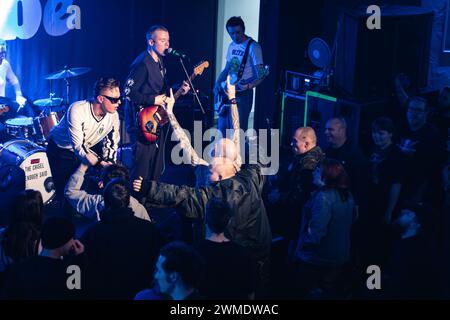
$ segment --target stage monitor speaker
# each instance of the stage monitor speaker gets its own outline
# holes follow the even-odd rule
[[[368,29],[366,22],[369,15],[363,10],[353,10],[344,12],[340,25],[337,37],[336,66],[335,75],[336,86],[351,96],[360,98],[381,97],[387,97],[392,93],[395,76],[399,73],[405,73],[411,78],[412,86],[418,88],[427,87],[431,36],[433,17],[433,11],[419,7],[397,6],[381,7],[381,29]]]

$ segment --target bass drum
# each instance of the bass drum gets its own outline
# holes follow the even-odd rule
[[[11,167],[18,167],[23,170],[25,177],[25,182],[22,189],[33,189],[41,192],[45,204],[48,204],[53,198],[55,194],[54,186],[51,171],[45,149],[27,140],[12,140],[5,143],[0,150],[0,168]],[[14,179],[15,176],[7,176],[2,179],[5,188],[8,188],[8,184],[13,184],[15,181],[7,181]]]

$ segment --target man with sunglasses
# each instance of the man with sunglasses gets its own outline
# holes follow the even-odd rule
[[[115,162],[117,158],[117,152],[120,135],[120,122],[117,110],[121,102],[119,82],[112,78],[101,78],[94,84],[94,99],[79,101],[72,104],[63,118],[51,131],[47,148],[47,153],[56,190],[57,196],[62,197],[65,186],[71,175],[81,162],[93,166],[106,166]]]
[[[140,176],[154,180],[159,180],[163,170],[164,164],[165,141],[169,126],[162,127],[156,142],[148,142],[143,136],[137,124],[136,118],[141,109],[153,105],[165,105],[168,98],[168,86],[166,82],[166,70],[164,66],[163,59],[170,44],[170,38],[168,30],[164,26],[156,25],[149,28],[146,34],[147,46],[147,50],[143,52],[135,59],[130,68],[130,72],[127,79],[124,90],[126,98],[129,102],[126,107],[126,127],[133,145],[133,167],[131,175],[133,180]],[[183,95],[187,93],[190,88],[186,81],[182,83]]]

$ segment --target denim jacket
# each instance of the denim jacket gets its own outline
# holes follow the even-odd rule
[[[342,200],[340,193],[336,188],[322,188],[316,192],[304,207],[303,218],[296,253],[296,257],[305,262],[317,265],[326,266],[341,266],[349,260],[350,254],[350,240],[352,224],[354,220],[355,204],[351,194],[349,191],[346,201]]]

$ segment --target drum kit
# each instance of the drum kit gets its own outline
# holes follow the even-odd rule
[[[69,103],[69,78],[77,77],[90,71],[90,68],[69,68],[65,68],[56,72],[46,75],[44,79],[51,80],[64,80],[66,84],[66,100],[56,97],[51,93],[49,98],[34,100],[33,104],[40,112],[37,117],[20,117],[9,119],[5,121],[6,133],[14,139],[0,145],[0,168],[5,169],[0,171],[0,180],[7,182],[13,180],[13,169],[19,167],[25,172],[25,189],[32,189],[40,191],[43,197],[44,203],[49,203],[52,199],[55,193],[53,184],[51,171],[45,151],[47,140],[53,127],[57,125],[62,118]],[[0,115],[16,104],[16,103],[5,97],[0,97]]]

